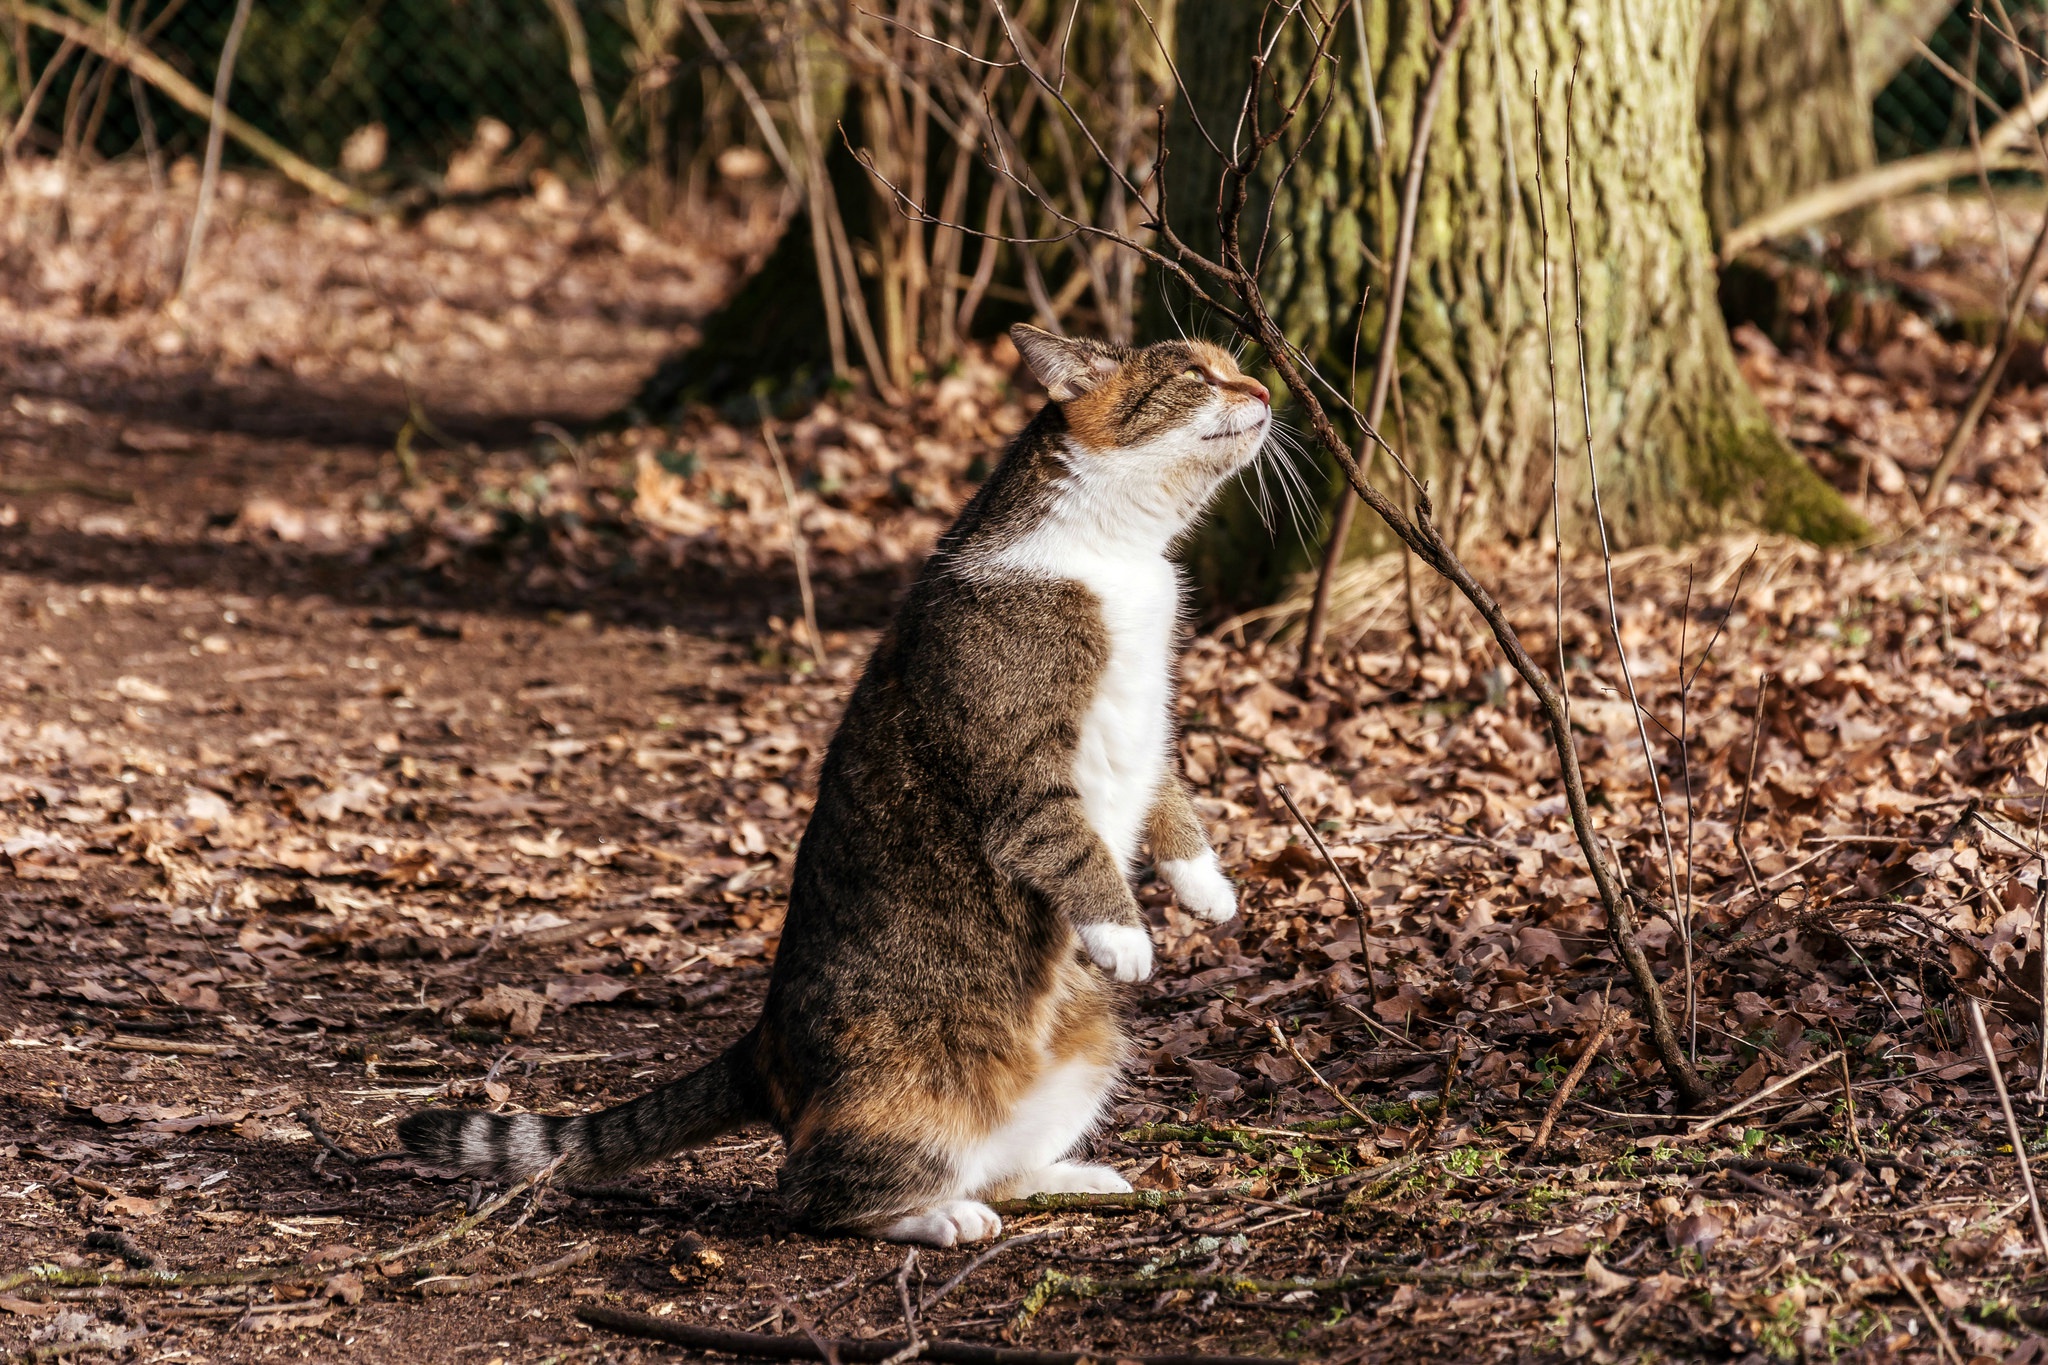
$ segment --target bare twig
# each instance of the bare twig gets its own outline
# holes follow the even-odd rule
[[[1697,1123],[1684,1134],[1688,1138],[1697,1138],[1710,1132],[1738,1114],[1841,1058],[1845,1054],[1836,1050],[1770,1083],[1711,1117]]]
[[[217,66],[210,111],[208,134],[194,212],[189,228],[185,260],[174,297],[182,297],[190,286],[201,254],[212,211],[225,135],[227,101],[242,38],[250,16],[253,0],[237,0]]]
[[[1992,354],[1931,472],[1921,500],[1922,511],[1934,511],[1989,407],[2020,340],[2020,324],[2027,311],[2035,289],[2048,274],[2048,215],[2044,215],[2018,282],[2001,317]]]
[[[305,1126],[314,1139],[326,1152],[345,1164],[352,1166],[357,1165],[368,1158],[345,1147],[324,1128],[319,1119],[317,1107],[309,1102],[293,1110],[293,1116]]]
[[[411,1286],[415,1291],[424,1295],[439,1296],[499,1288],[504,1286],[541,1280],[587,1262],[596,1255],[595,1244],[585,1243],[563,1256],[547,1263],[500,1273],[430,1277]]]
[[[1369,949],[1369,916],[1365,905],[1355,891],[1341,867],[1328,850],[1317,831],[1299,809],[1285,783],[1274,780],[1274,787],[1288,811],[1337,880],[1345,896],[1358,928],[1359,938],[1358,960],[1364,966],[1369,986],[1373,978]]]
[[[1284,1032],[1276,1021],[1266,1018],[1263,1023],[1265,1029],[1276,1045],[1284,1050],[1306,1073],[1316,1086],[1335,1099],[1342,1108],[1363,1122],[1370,1124],[1375,1121],[1323,1076]]]
[[[1842,1076],[1842,1092],[1845,1105],[1845,1124],[1853,1147],[1859,1159],[1867,1162],[1868,1157],[1860,1138],[1854,1095],[1854,1090],[1848,1054],[1836,1029]]]
[[[757,405],[761,419],[760,430],[774,466],[785,501],[793,559],[797,577],[808,648],[817,667],[822,671],[826,664],[824,644],[817,622],[815,602],[808,560],[807,544],[802,529],[796,498],[796,490],[774,430],[765,399],[757,395]]]
[[[12,0],[14,14],[22,21],[84,46],[103,58],[127,67],[192,115],[210,119],[214,105],[207,95],[127,32],[108,25],[79,0],[61,0],[78,18],[70,18],[43,7]],[[336,204],[355,210],[368,209],[370,201],[356,190],[293,153],[240,118],[223,109],[220,124],[227,134],[299,186]]]
[[[1928,153],[1887,163],[1872,170],[1812,189],[1731,229],[1720,244],[1719,259],[1724,264],[1750,248],[1882,201],[1971,174],[1978,161],[1975,151],[1966,149]],[[2048,84],[2041,86],[2030,99],[1982,135],[1981,143],[1984,159],[1994,169],[2007,169],[2007,159],[2018,145],[2048,114]]]
[[[1071,1229],[1064,1227],[1054,1227],[1021,1234],[1007,1238],[985,1249],[936,1289],[923,1296],[918,1302],[918,1313],[927,1315],[976,1271],[1000,1254],[1019,1247],[1066,1236]]]
[[[767,1359],[883,1362],[909,1346],[905,1341],[877,1339],[827,1339],[808,1332],[803,1336],[778,1336],[699,1326],[598,1305],[579,1307],[576,1315],[586,1323],[626,1335],[664,1341],[698,1351]],[[1105,1358],[1098,1352],[1025,1349],[945,1341],[928,1341],[921,1358],[943,1365],[1077,1365]],[[1128,1357],[1120,1352],[1115,1357],[1145,1365],[1291,1365],[1291,1358],[1258,1357],[1185,1353]]]
[[[810,1318],[797,1304],[784,1295],[779,1300],[783,1309],[796,1323],[804,1335],[802,1341],[812,1347],[813,1354],[803,1357],[821,1359],[827,1365],[841,1365],[841,1358],[837,1349],[838,1344],[822,1336]]]
[[[916,1326],[917,1312],[912,1300],[909,1287],[909,1274],[918,1261],[918,1250],[913,1246],[906,1254],[904,1261],[895,1278],[899,1301],[903,1315],[907,1342],[902,1348],[892,1353],[883,1360],[882,1365],[902,1365],[923,1355],[927,1344],[920,1336]]]
[[[1770,900],[1765,892],[1753,860],[1747,849],[1744,831],[1755,775],[1755,767],[1771,674],[1765,672],[1759,676],[1752,734],[1741,799],[1736,821],[1733,828],[1733,840],[1747,872],[1751,886],[1762,907],[1768,907]]]
[[[1668,881],[1675,904],[1680,892],[1673,837],[1665,805],[1662,782],[1619,619],[1611,545],[1605,518],[1596,454],[1583,309],[1583,293],[1572,177],[1573,117],[1577,69],[1575,63],[1567,98],[1567,136],[1565,146],[1565,176],[1567,191],[1567,217],[1574,296],[1574,334],[1577,353],[1588,480],[1604,580],[1609,627],[1643,755],[1664,851]],[[1691,991],[1692,924],[1686,918],[1679,926],[1684,951],[1688,997]]]
[[[1473,9],[1473,0],[1457,0],[1418,103],[1398,223],[1396,245],[1389,271],[1385,314],[1366,415],[1373,427],[1381,422],[1394,377],[1423,180],[1434,118],[1451,63]],[[1319,667],[1324,648],[1330,600],[1337,570],[1343,558],[1356,513],[1357,500],[1346,493],[1340,493],[1330,526],[1304,630],[1299,672],[1305,679]],[[1359,58],[1369,66],[1369,56],[1362,51]]]
[[[2011,1103],[2003,1075],[1977,997],[1969,996],[1966,1007],[1977,1043],[1983,1056],[2014,1152],[2022,1184],[2041,1250],[2048,1258],[2048,1218],[2044,1218],[2043,1206],[2032,1175],[2024,1138]]]
[[[69,1270],[53,1265],[37,1265],[10,1272],[0,1272],[0,1294],[22,1286],[71,1287],[103,1286],[149,1290],[303,1281],[367,1265],[397,1262],[466,1236],[521,1195],[547,1182],[562,1163],[558,1160],[534,1176],[522,1180],[442,1231],[391,1249],[365,1252],[316,1267],[299,1264],[230,1270],[199,1270],[179,1272],[160,1270],[121,1271]]]
[[[992,1201],[990,1207],[1005,1217],[1044,1213],[1135,1213],[1154,1212],[1180,1205],[1221,1202],[1251,1189],[1251,1181],[1243,1181],[1212,1188],[1174,1191],[1142,1190],[1114,1193],[1038,1193],[1020,1198]]]
[[[1943,1321],[1932,1308],[1919,1288],[1899,1265],[1888,1246],[1880,1248],[1881,1257],[1892,1276],[1912,1300],[1936,1337],[1941,1354],[1953,1365],[1963,1365],[1962,1359],[1952,1341]]]
[[[589,141],[592,168],[600,195],[608,196],[617,179],[617,162],[610,136],[610,123],[598,94],[590,58],[587,31],[574,0],[547,0],[562,33],[567,53],[570,77],[577,91]],[[695,5],[689,6],[694,15]]]
[[[1603,1003],[1602,1015],[1594,1033],[1561,1083],[1524,1155],[1524,1160],[1532,1162],[1539,1158],[1547,1146],[1556,1123],[1573,1094],[1622,1016],[1607,1009]]]

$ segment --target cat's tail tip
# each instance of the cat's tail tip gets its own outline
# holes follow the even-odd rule
[[[497,1114],[461,1109],[426,1109],[406,1116],[398,1125],[398,1138],[409,1153],[426,1164],[478,1174],[521,1179],[536,1175],[554,1165],[566,1154],[574,1157],[577,1144],[565,1141],[563,1130],[577,1120],[529,1114]]]

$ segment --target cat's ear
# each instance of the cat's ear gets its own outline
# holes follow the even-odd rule
[[[1062,337],[1029,324],[1019,323],[1009,328],[1009,335],[1031,372],[1046,388],[1053,401],[1066,402],[1089,392],[1120,368],[1117,357],[1095,343],[1082,339]]]

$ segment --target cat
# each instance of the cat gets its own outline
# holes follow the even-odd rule
[[[422,1160],[502,1176],[528,1176],[558,1162],[562,1178],[589,1181],[637,1168],[751,1122],[770,1122],[787,1143],[779,1187],[793,1218],[812,1230],[945,1246],[992,1237],[1002,1226],[989,1201],[1035,1193],[1127,1191],[1114,1169],[1066,1160],[1095,1127],[1124,1065],[1126,988],[1152,974],[1154,950],[1130,882],[1142,839],[1185,909],[1214,924],[1234,917],[1237,901],[1176,769],[1173,709],[1183,584],[1169,554],[1225,481],[1259,457],[1272,422],[1270,393],[1214,344],[1176,340],[1136,349],[1019,326],[1010,335],[1049,397],[939,543],[871,656],[823,762],[814,812],[798,849],[782,936],[760,1020],[726,1052],[692,1074],[615,1108],[573,1118],[429,1108],[405,1118],[398,1134]]]

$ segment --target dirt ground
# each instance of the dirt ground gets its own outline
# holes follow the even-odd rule
[[[1923,519],[1912,503],[1984,352],[1923,305],[1935,273],[1989,279],[1995,234],[1983,206],[1932,200],[1900,213],[1899,235],[1936,262],[1790,262],[1782,325],[1739,333],[1746,369],[1785,430],[1882,530],[1854,551],[1738,536],[1618,560],[1619,627],[1656,740],[1668,844],[1614,654],[1598,563],[1568,559],[1558,620],[1546,546],[1491,550],[1481,562],[1542,657],[1569,656],[1577,726],[1604,833],[1649,902],[1645,938],[1682,1016],[1689,928],[1699,1063],[1731,1102],[1805,1071],[1721,1124],[1681,1117],[1635,1019],[1531,713],[1468,616],[1425,587],[1412,625],[1397,565],[1362,565],[1345,583],[1336,665],[1299,688],[1278,619],[1206,621],[1188,656],[1182,757],[1247,909],[1231,926],[1197,927],[1148,884],[1162,968],[1138,999],[1132,1079],[1095,1151],[1161,1195],[1153,1209],[1018,1213],[992,1258],[797,1233],[776,1200],[777,1138],[750,1133],[604,1189],[548,1188],[436,1247],[401,1256],[494,1193],[398,1154],[391,1123],[429,1101],[570,1113],[631,1096],[716,1051],[744,1026],[764,984],[817,761],[891,595],[1033,403],[1002,352],[977,353],[894,412],[849,395],[785,400],[771,417],[703,409],[671,428],[590,429],[729,287],[761,218],[728,204],[698,240],[666,243],[555,193],[378,226],[308,208],[259,181],[237,187],[202,289],[167,303],[157,214],[141,186],[111,171],[55,206],[41,181],[14,183],[0,315],[0,937],[0,1348],[35,1359],[631,1361],[679,1353],[578,1321],[593,1305],[786,1336],[902,1337],[904,1282],[926,1336],[1027,1347],[1360,1359],[2042,1359],[2048,1269],[1963,997],[1979,996],[2028,1151],[2041,1154],[2039,827],[2048,751],[2038,720],[1986,725],[2048,702],[2048,389],[2010,388],[1942,508]],[[823,628],[818,658],[803,635],[777,456],[789,460]],[[1606,1034],[1542,1153],[1526,1147],[1575,1059]],[[1820,285],[1829,270],[1890,301],[1844,325]],[[1330,848],[1326,863],[1288,818],[1283,783]]]

